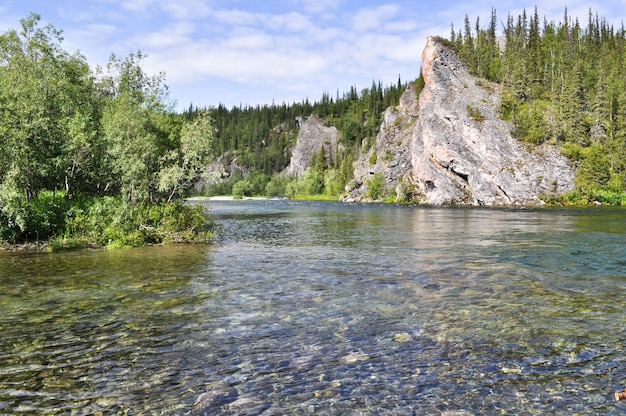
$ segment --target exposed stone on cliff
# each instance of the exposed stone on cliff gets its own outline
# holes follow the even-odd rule
[[[412,169],[411,141],[412,137],[412,127],[417,119],[418,102],[415,84],[409,84],[402,96],[398,106],[389,108],[385,111],[382,124],[376,137],[375,144],[365,152],[355,161],[354,182],[348,192],[342,199],[347,202],[364,200],[364,196],[367,190],[367,180],[377,173],[382,174],[388,189],[397,189],[400,180]],[[374,153],[377,160],[372,164]]]
[[[338,148],[338,139],[339,135],[336,127],[327,125],[325,122],[312,114],[309,118],[299,120],[300,124],[300,128],[295,148],[293,149],[290,163],[285,170],[286,175],[301,176],[306,169],[310,167],[312,155],[324,148],[324,153],[329,163],[336,159]]]
[[[471,76],[456,54],[437,38],[429,37],[422,55],[422,72],[425,84],[418,101],[414,103],[415,91],[408,89],[402,97],[403,103],[396,109],[389,110],[377,139],[376,149],[378,157],[376,165],[363,169],[363,160],[356,164],[355,175],[357,182],[366,183],[368,176],[380,171],[390,185],[398,184],[397,177],[402,176],[404,184],[411,184],[419,202],[438,205],[525,205],[541,203],[540,196],[561,194],[574,188],[573,179],[575,170],[571,162],[554,147],[547,145],[531,147],[520,142],[511,136],[511,125],[497,117],[499,95],[498,86]],[[365,185],[351,191],[348,200],[363,200]],[[393,171],[398,159],[408,168]],[[396,125],[395,116],[404,120],[401,128],[392,128]],[[389,111],[396,112],[388,122]],[[395,151],[390,143],[399,144]],[[406,161],[407,151],[411,162]]]
[[[205,167],[194,187],[194,192],[197,194],[203,194],[206,190],[212,186],[220,183],[229,180],[233,174],[239,173],[243,178],[249,174],[249,170],[238,163],[237,159],[232,157],[228,158],[224,155],[221,155],[218,159],[212,162]]]
[[[573,189],[574,168],[568,159],[560,154],[557,148],[546,145],[531,149],[512,137],[510,124],[496,117],[499,96],[497,86],[471,76],[456,54],[436,38],[429,37],[422,55],[422,71],[425,83],[419,99],[419,120],[414,129],[411,149],[413,158],[412,180],[424,196],[424,202],[434,204],[463,204],[486,205],[529,204],[540,203],[540,194],[560,194]]]

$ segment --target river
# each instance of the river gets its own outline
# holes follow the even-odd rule
[[[362,415],[625,414],[626,404],[615,401],[614,392],[626,388],[626,323],[626,210],[611,208],[446,208],[261,200],[207,202],[221,230],[211,245],[37,253],[0,252],[0,414],[139,414]]]

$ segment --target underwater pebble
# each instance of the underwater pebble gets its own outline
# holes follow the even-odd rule
[[[393,338],[395,342],[403,343],[408,342],[413,340],[413,339],[412,335],[406,332],[402,332],[400,333],[396,333]]]
[[[369,356],[361,352],[352,352],[347,355],[347,356],[343,357],[343,361],[347,364],[351,364],[362,361],[367,361],[369,358]]]

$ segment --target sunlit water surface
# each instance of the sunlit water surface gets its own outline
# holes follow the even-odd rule
[[[256,415],[340,414],[457,415],[484,414],[624,414],[626,406],[612,395],[626,386],[626,211],[622,209],[491,209],[408,207],[284,201],[216,201],[207,203],[222,231],[211,245],[45,253],[0,253],[0,414],[237,414]]]

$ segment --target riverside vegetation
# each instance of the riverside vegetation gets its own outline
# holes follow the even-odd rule
[[[83,56],[77,53],[70,55],[61,48],[61,32],[50,26],[40,27],[40,16],[33,14],[21,20],[21,31],[9,30],[0,37],[0,241],[14,243],[52,240],[52,247],[81,245],[134,246],[152,243],[205,241],[211,234],[212,224],[199,206],[184,204],[182,199],[211,155],[214,129],[207,112],[199,113],[192,119],[174,112],[168,98],[163,74],[149,78],[141,69],[142,53],[132,54],[124,59],[112,56],[106,68],[91,69]]]
[[[188,110],[178,114],[169,99],[164,74],[149,77],[141,69],[142,54],[138,52],[122,59],[112,55],[106,68],[90,68],[84,56],[62,49],[62,33],[51,25],[40,27],[40,16],[33,14],[21,20],[21,30],[9,30],[0,36],[0,241],[13,242],[55,240],[57,245],[70,244],[124,245],[205,240],[211,234],[212,224],[198,206],[182,203],[207,163],[218,158],[233,168],[227,179],[202,190],[209,195],[315,197],[336,199],[354,178],[354,161],[373,147],[385,108],[396,106],[408,84],[404,83],[383,87],[379,81],[360,91],[351,86],[349,93],[323,94],[320,101],[245,107],[198,108],[191,105]],[[586,29],[565,11],[563,22],[540,21],[536,7],[534,15],[508,16],[502,39],[496,36],[496,14],[494,9],[487,28],[481,28],[478,18],[474,29],[466,16],[463,32],[452,29],[449,43],[475,75],[503,85],[499,116],[513,124],[515,135],[530,146],[551,142],[577,164],[576,190],[548,202],[564,204],[583,204],[595,201],[616,205],[626,205],[626,80],[622,75],[626,66],[626,28],[616,28],[590,11]],[[313,155],[310,168],[298,178],[283,176],[299,131],[296,119],[313,114],[339,129],[341,145],[332,161],[323,152]],[[367,184],[371,199],[390,199],[380,177],[372,177]],[[418,95],[424,82],[421,76],[411,84]]]

